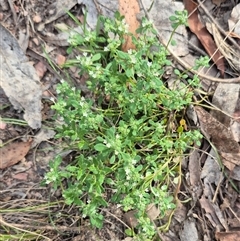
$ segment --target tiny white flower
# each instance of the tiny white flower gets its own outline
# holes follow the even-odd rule
[[[84,112],[83,115],[85,117],[89,116],[88,115],[88,113]]]
[[[50,184],[51,182],[48,180],[45,181],[46,184]]]
[[[55,103],[55,101],[54,97],[50,97],[50,100]]]
[[[115,150],[115,155],[118,155],[119,153],[119,152]]]
[[[148,61],[147,64],[147,65],[149,68],[152,64],[153,63]]]
[[[126,176],[127,175],[131,174],[130,173],[130,169],[126,168],[128,169],[125,169]]]
[[[79,104],[82,108],[84,106],[84,102],[80,101]]]
[[[134,166],[137,162],[135,159],[132,159],[132,163]]]
[[[108,143],[107,142],[106,147],[110,148],[112,146],[110,145],[112,144]]]

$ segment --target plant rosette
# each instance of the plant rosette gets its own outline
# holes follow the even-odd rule
[[[174,195],[170,188],[174,180],[180,180],[181,171],[179,170],[181,159],[192,145],[200,140],[201,136],[200,132],[195,130],[189,130],[183,117],[186,109],[192,102],[193,92],[194,87],[199,86],[198,78],[189,79],[186,73],[176,72],[176,80],[185,79],[186,83],[179,88],[169,89],[163,77],[165,71],[165,67],[172,64],[167,57],[168,52],[159,42],[152,24],[147,20],[143,18],[138,39],[132,36],[136,49],[125,52],[121,51],[121,46],[124,42],[124,35],[129,34],[123,17],[116,13],[114,20],[100,17],[100,22],[103,26],[103,30],[89,31],[84,27],[84,36],[75,33],[69,38],[70,47],[67,52],[75,51],[79,53],[76,58],[68,61],[66,67],[75,66],[79,67],[79,75],[84,74],[88,76],[87,84],[92,96],[87,98],[78,89],[71,86],[66,81],[62,81],[57,88],[58,98],[53,108],[56,112],[56,118],[61,119],[62,124],[58,126],[56,138],[63,138],[67,142],[70,149],[78,153],[73,162],[67,165],[64,169],[60,168],[62,159],[59,155],[50,164],[50,169],[45,178],[46,183],[53,183],[54,188],[61,187],[66,203],[78,205],[83,216],[89,218],[92,225],[101,229],[104,218],[98,208],[106,207],[111,203],[117,203],[124,211],[137,210],[136,215],[138,222],[137,233],[132,232],[136,239],[151,239],[156,233],[155,227],[151,220],[146,213],[146,207],[150,204],[154,204],[160,209],[160,218],[164,217],[166,213],[175,208]],[[111,198],[106,198],[106,189],[111,191]],[[67,186],[63,186],[63,180],[67,180]],[[175,17],[173,23],[178,23]],[[174,25],[175,29],[178,25]]]

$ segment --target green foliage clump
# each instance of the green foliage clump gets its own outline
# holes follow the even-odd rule
[[[91,93],[91,97],[84,97],[80,90],[70,86],[65,80],[57,87],[58,99],[53,107],[63,123],[57,129],[58,133],[56,137],[65,139],[70,149],[77,151],[77,155],[74,161],[67,165],[65,169],[60,169],[62,160],[59,155],[51,164],[50,172],[46,176],[46,183],[52,182],[55,188],[62,187],[65,200],[67,204],[75,204],[80,207],[83,217],[89,217],[92,224],[99,228],[103,225],[103,216],[99,211],[99,207],[107,207],[109,202],[117,203],[124,211],[137,210],[136,215],[138,222],[138,238],[145,240],[152,237],[156,232],[154,225],[146,213],[146,209],[149,204],[154,204],[160,209],[160,218],[165,216],[166,212],[175,208],[173,193],[169,189],[170,183],[179,180],[179,164],[182,156],[201,136],[198,131],[187,130],[183,114],[192,101],[193,93],[193,87],[199,85],[199,80],[195,78],[191,80],[177,69],[176,79],[185,78],[187,83],[179,88],[170,89],[164,81],[165,67],[172,64],[168,59],[166,48],[159,43],[154,30],[150,22],[144,19],[138,32],[139,38],[132,37],[137,48],[124,53],[120,48],[124,42],[124,35],[128,33],[124,19],[117,13],[114,19],[100,18],[104,30],[89,31],[84,27],[84,36],[73,34],[69,40],[70,45],[69,52],[74,50],[80,52],[84,49],[86,50],[74,59],[67,62],[66,66],[79,66],[80,75],[88,76],[88,88]],[[63,180],[67,180],[67,188],[62,185]],[[175,17],[173,22],[177,23]]]

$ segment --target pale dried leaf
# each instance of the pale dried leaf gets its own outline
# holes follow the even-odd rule
[[[50,23],[64,15],[68,13],[67,12],[77,4],[77,0],[59,0],[54,2],[44,11],[44,12],[42,16],[44,16],[48,15],[48,18],[44,18],[47,19],[42,23],[39,24],[37,28],[39,32],[40,31],[43,31],[45,27],[45,25]]]
[[[188,219],[183,222],[183,228],[180,232],[180,240],[183,241],[189,240],[193,241],[197,241],[199,240],[198,236],[198,232],[197,230],[195,221],[192,219]]]
[[[60,65],[59,66],[63,65],[66,61],[66,57],[60,54],[59,53],[56,57],[56,64]]]
[[[240,85],[239,84],[231,83],[224,83],[226,84],[219,83],[214,93],[212,101],[213,105],[217,107],[223,111],[225,113],[219,112],[221,111],[212,110],[211,113],[217,120],[226,126],[229,127],[230,123],[230,117],[228,117],[233,115],[235,110],[238,103],[240,89]],[[225,115],[228,114],[229,116]]]
[[[44,129],[42,128],[34,137],[32,145],[32,148],[39,144],[43,141],[49,140],[49,139],[53,138],[56,133],[56,132],[50,129]]]
[[[18,42],[23,52],[26,53],[27,47],[28,49],[29,41],[29,34],[24,33],[24,31],[20,30],[19,31],[19,35]]]
[[[235,141],[231,132],[228,128],[217,120],[210,114],[202,108],[196,105],[195,110],[197,113],[199,119],[201,130],[203,133],[209,135],[211,138],[212,143],[214,144],[217,149],[217,150],[228,153],[238,153],[239,151],[239,144]]]
[[[160,215],[160,211],[158,207],[154,204],[149,204],[147,207],[146,212],[148,216],[150,219],[151,220],[156,220],[159,215]]]
[[[206,183],[207,182],[212,184],[213,183],[217,186],[221,179],[221,169],[217,161],[216,153],[215,152],[212,147],[212,149],[210,151],[208,156],[205,162],[201,172],[201,179],[204,179],[204,183]]]
[[[194,198],[199,197],[202,193],[202,188],[200,176],[200,170],[201,170],[199,161],[200,157],[198,150],[194,149],[191,153],[189,157],[189,165],[188,163],[189,177],[190,177],[189,180],[192,188],[194,188],[194,193],[193,191]]]
[[[6,128],[7,124],[5,122],[1,121],[0,122],[0,129],[3,130]]]
[[[240,241],[240,231],[230,231],[226,232],[217,232],[215,236],[218,241]]]
[[[40,61],[35,65],[34,66],[37,74],[40,79],[44,76],[47,70],[47,68],[45,64],[42,62]]]
[[[5,93],[8,97],[14,108],[20,110],[25,110],[24,118],[28,123],[30,127],[36,129],[41,127],[41,100],[42,92],[39,79],[33,66],[28,63],[26,58],[15,38],[0,24],[0,34],[1,38],[0,45],[0,64],[1,68],[0,83]]]
[[[240,153],[231,153],[219,152],[221,156],[226,160],[224,161],[227,161],[234,164],[235,165],[236,165],[240,166]]]
[[[206,199],[203,195],[199,201],[200,202],[201,208],[205,210],[206,214],[205,214],[208,219],[212,224],[215,227],[221,227],[221,225],[215,213],[215,211],[213,207],[213,204],[211,200],[207,199]]]
[[[98,17],[98,11],[95,4],[94,5],[94,1],[84,0],[78,0],[78,3],[83,4],[86,6],[86,11],[83,10],[84,14],[88,14],[86,15],[87,19],[86,17],[86,23],[91,29],[95,29],[97,23]]]
[[[0,148],[0,169],[3,169],[8,167],[14,165],[20,161],[25,157],[28,152],[30,148],[32,140],[27,142],[12,142]]]
[[[127,225],[132,228],[135,228],[138,224],[137,218],[134,216],[136,215],[136,211],[134,210],[130,211],[129,211],[123,214],[123,218],[124,222],[126,222]]]
[[[240,35],[240,3],[238,4],[234,7],[232,11],[231,16],[228,21],[229,26],[229,30],[230,32],[234,32],[235,34]]]

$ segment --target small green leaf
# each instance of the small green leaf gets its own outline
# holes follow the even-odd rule
[[[104,144],[100,143],[99,143],[95,145],[94,148],[95,150],[101,152],[107,149],[107,148]]]
[[[101,59],[101,55],[102,54],[98,53],[92,56],[92,60],[93,62],[98,60]]]
[[[127,236],[132,237],[134,236],[134,230],[132,229],[126,229],[125,232]]]
[[[114,164],[115,160],[115,155],[113,155],[110,159],[109,163],[110,161],[110,164]]]

